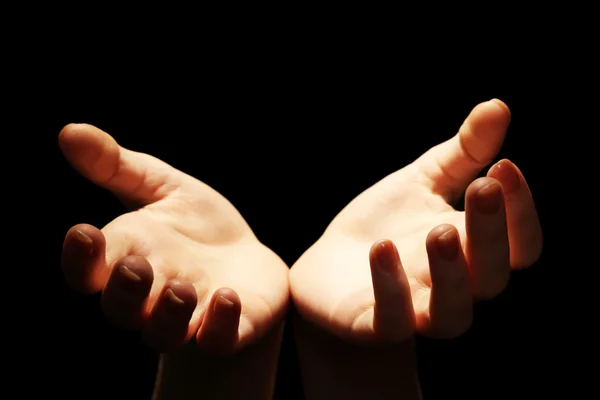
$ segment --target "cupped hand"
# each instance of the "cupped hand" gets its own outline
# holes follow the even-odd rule
[[[489,168],[485,177],[476,178],[496,157],[503,143],[510,120],[510,111],[502,101],[495,99],[477,105],[468,116],[455,136],[429,150],[409,165],[391,174],[359,195],[339,213],[316,243],[304,253],[292,267],[290,273],[290,286],[293,302],[303,318],[348,341],[364,343],[374,343],[400,341],[414,333],[437,338],[452,338],[464,333],[471,326],[474,301],[493,298],[503,291],[509,280],[511,270],[530,266],[541,256],[542,234],[533,198],[522,173],[511,161],[504,159]],[[454,207],[464,195],[464,212]]]
[[[284,319],[289,300],[288,267],[276,254],[259,242],[244,219],[231,203],[211,187],[151,156],[123,148],[108,134],[93,126],[82,124],[72,124],[64,127],[59,136],[61,150],[71,165],[86,178],[98,185],[109,190],[133,211],[121,215],[101,229],[87,224],[74,225],[67,233],[64,241],[62,263],[65,278],[70,287],[84,293],[101,293],[101,307],[107,319],[124,329],[139,329],[148,344],[163,353],[176,349],[194,339],[200,348],[212,354],[221,355],[232,353],[257,340]]]

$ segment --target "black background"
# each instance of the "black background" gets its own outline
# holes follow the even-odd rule
[[[236,48],[226,47],[217,52],[189,51],[157,56],[151,48],[103,57],[80,57],[79,53],[64,54],[51,71],[41,71],[25,102],[30,121],[27,129],[41,139],[44,164],[29,187],[34,194],[27,199],[46,220],[44,248],[28,247],[32,257],[43,256],[36,292],[37,305],[31,345],[36,351],[35,362],[23,362],[20,366],[50,393],[62,398],[150,398],[158,355],[143,346],[135,333],[125,333],[106,324],[99,310],[99,296],[81,296],[70,291],[63,282],[59,264],[63,236],[72,224],[88,223],[101,227],[125,209],[107,192],[82,179],[63,159],[55,139],[62,127],[71,122],[89,122],[112,134],[122,146],[151,154],[200,179],[227,197],[241,212],[259,238],[291,265],[320,235],[332,218],[356,195],[386,175],[402,167],[431,147],[454,134],[473,106],[496,96],[507,103],[513,115],[506,142],[498,159],[508,157],[523,170],[535,198],[545,236],[545,247],[541,260],[530,269],[513,273],[509,287],[498,299],[477,306],[473,328],[462,337],[448,342],[418,339],[419,369],[425,399],[469,398],[526,398],[571,392],[575,387],[572,344],[576,339],[564,317],[568,312],[561,260],[564,254],[557,238],[555,172],[557,144],[553,138],[562,133],[568,117],[565,98],[573,74],[555,70],[551,83],[543,73],[554,57],[552,52],[526,59],[505,57],[493,51],[489,60],[457,58],[451,61],[442,57],[423,63],[398,51],[353,51],[353,46],[309,48],[274,46],[259,50],[249,42]],[[302,395],[291,334],[288,330],[281,358],[276,398],[300,399]]]

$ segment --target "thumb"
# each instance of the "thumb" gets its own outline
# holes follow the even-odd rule
[[[69,124],[62,129],[59,135],[59,147],[68,161],[80,174],[94,183],[112,192],[125,203],[143,205],[155,202],[165,197],[181,184],[183,174],[167,164],[149,155],[128,150],[119,145],[114,138],[107,133],[94,126],[86,124]]]
[[[473,179],[497,156],[504,141],[510,120],[510,111],[507,105],[498,99],[493,99],[475,106],[463,123],[457,134],[448,140],[432,148],[417,159],[414,163],[432,183],[432,189],[451,203],[459,199]]]

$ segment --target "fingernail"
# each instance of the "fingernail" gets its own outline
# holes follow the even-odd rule
[[[521,184],[520,182],[520,178],[515,166],[508,160],[502,160],[495,164],[492,170],[495,177],[501,182],[503,190],[507,194],[513,193],[519,189]]]
[[[75,230],[75,235],[73,236],[77,243],[80,250],[84,253],[88,255],[92,254],[94,250],[93,242],[91,238],[80,230]]]
[[[214,311],[216,311],[220,309],[232,309],[235,307],[235,303],[232,302],[220,294],[219,297],[218,295],[214,304]]]
[[[118,267],[118,269],[119,273],[125,278],[129,281],[137,282],[141,281],[141,277],[136,274],[124,264],[123,264]]]
[[[186,303],[174,293],[172,289],[168,288],[165,292],[165,296],[168,301],[174,305],[182,305]]]
[[[438,252],[443,259],[447,261],[452,261],[456,259],[458,255],[459,246],[459,242],[457,232],[453,229],[449,229],[438,237],[436,245]]]
[[[374,262],[376,268],[386,273],[392,273],[396,271],[398,267],[399,256],[395,247],[393,244],[386,240],[382,240],[375,245],[375,249],[376,253],[375,255]]]
[[[511,113],[509,107],[502,101],[496,98],[494,98],[489,101],[494,103],[501,108],[508,114],[509,118],[511,117]]]
[[[223,296],[219,295],[215,300],[213,307],[213,317],[211,323],[213,331],[228,331],[232,320],[236,304],[232,302]]]
[[[475,202],[476,207],[481,214],[488,215],[492,215],[498,212],[500,208],[502,201],[502,197],[501,188],[498,182],[492,182],[479,189],[476,195]]]

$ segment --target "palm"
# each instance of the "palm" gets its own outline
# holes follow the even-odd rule
[[[102,302],[108,317],[123,325],[139,320],[138,326],[151,325],[153,311],[168,287],[180,299],[193,304],[187,309],[186,330],[179,337],[156,340],[162,333],[148,332],[155,339],[151,344],[161,347],[174,347],[195,336],[210,314],[215,301],[215,293],[219,293],[229,301],[241,305],[236,337],[229,347],[237,349],[259,338],[283,318],[287,304],[287,267],[279,257],[259,242],[243,218],[230,202],[210,187],[152,157],[133,152],[130,162],[133,172],[137,168],[144,171],[138,178],[132,173],[118,181],[111,177],[109,188],[127,204],[136,205],[136,210],[120,216],[104,227],[101,232],[90,226],[79,226],[75,229],[98,241],[106,240],[104,265],[90,267],[83,280],[73,285],[83,284],[83,291],[92,292],[102,289],[109,299]],[[145,280],[149,274],[148,293],[136,315],[122,315],[122,307],[115,307],[113,298],[122,298],[121,294],[114,295],[110,283],[113,268],[128,257],[127,268]],[[106,183],[98,163],[91,169],[79,151],[77,156],[64,145],[65,154],[80,172],[99,184]],[[112,138],[100,131],[86,127],[82,134],[111,142]],[[76,146],[83,139],[67,132],[70,147]],[[69,235],[66,236],[65,249],[68,280],[69,276]],[[129,154],[123,148],[119,153],[119,157]],[[92,148],[97,145],[81,143],[81,146]],[[105,158],[112,157],[110,150],[106,152]],[[151,271],[144,270],[149,264]],[[128,182],[137,179],[142,182]],[[157,328],[146,328],[151,331]]]
[[[430,336],[449,337],[462,333],[470,325],[472,298],[492,298],[505,287],[510,269],[530,265],[539,255],[541,236],[533,201],[520,172],[507,160],[488,170],[488,177],[471,182],[485,162],[470,165],[474,156],[487,161],[494,157],[501,145],[505,128],[493,121],[504,116],[485,103],[476,109],[459,135],[476,136],[490,124],[497,130],[469,142],[471,154],[467,160],[460,153],[465,147],[456,146],[456,137],[432,149],[408,166],[391,174],[358,196],[343,209],[331,223],[324,234],[293,266],[290,279],[293,298],[298,309],[304,317],[349,340],[377,341],[383,338],[399,340],[411,332],[411,323],[416,323],[417,332]],[[383,239],[391,241],[399,250],[398,273],[379,275],[378,269],[373,267],[373,254],[379,250],[373,244]],[[477,210],[477,190],[488,185],[486,196],[493,197],[493,182],[500,183],[496,194],[503,201],[499,211],[492,215],[481,215]],[[436,241],[446,231],[454,234],[458,254],[452,261],[442,262],[436,255]],[[397,326],[377,330],[376,311],[380,300],[392,305],[379,304],[383,315],[389,310],[386,323]],[[465,211],[457,211],[452,205],[467,186]],[[519,190],[513,190],[514,184],[509,169],[518,174],[523,183]],[[396,288],[385,287],[390,281],[396,281]],[[531,246],[522,245],[526,236]],[[446,239],[442,245],[453,245]]]
[[[428,257],[424,240],[432,228],[441,224],[453,224],[464,239],[465,235],[465,225],[464,212],[456,210],[428,188],[411,176],[405,168],[391,175],[359,196],[343,210],[331,225],[331,229],[347,233],[349,237],[359,241],[362,245],[362,254],[367,254],[368,250],[375,241],[386,238],[394,242],[400,250],[404,269],[409,282],[416,313],[421,314],[428,309],[429,295],[431,287],[431,281]],[[363,291],[371,290],[370,274],[368,265],[368,257],[354,258],[352,265],[338,265],[338,268],[345,268],[345,273],[349,273],[348,267],[354,271],[369,271],[369,278],[367,287],[355,288]],[[346,247],[352,245],[347,242],[342,246]]]
[[[127,232],[132,243],[139,243],[132,250],[132,254],[146,257],[154,271],[154,285],[158,290],[172,278],[191,283],[196,290],[199,299],[209,300],[211,294],[221,287],[233,287],[241,299],[242,309],[240,328],[243,337],[253,331],[264,332],[271,326],[273,316],[281,317],[287,289],[285,278],[287,268],[278,256],[259,242],[238,212],[219,194],[198,182],[198,193],[188,193],[193,200],[178,199],[176,195],[119,217],[104,229]],[[212,210],[203,209],[200,205],[205,198],[215,202]]]

